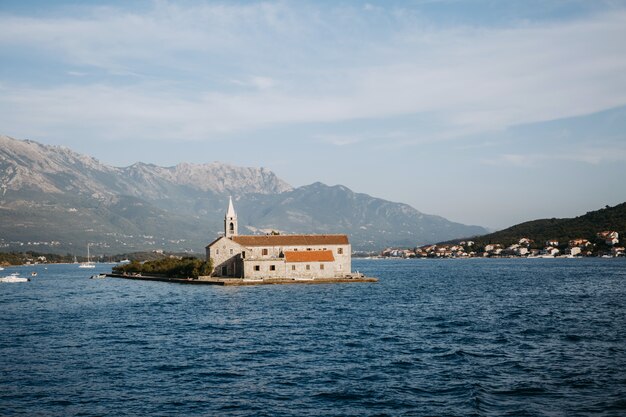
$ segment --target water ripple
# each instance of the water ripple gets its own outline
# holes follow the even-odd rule
[[[27,285],[3,286],[0,295],[3,315],[0,326],[0,415],[119,416],[151,415],[301,416],[619,416],[626,415],[626,263],[622,260],[553,260],[549,262],[479,259],[464,261],[355,261],[355,269],[380,278],[377,284],[232,288],[185,286],[165,283],[86,279],[74,266],[49,266]]]

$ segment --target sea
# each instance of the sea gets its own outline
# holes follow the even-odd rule
[[[380,279],[377,283],[232,287],[204,286],[116,279],[88,279],[91,274],[110,271],[112,264],[99,264],[95,270],[80,269],[75,265],[40,265],[5,269],[0,274],[38,272],[28,283],[0,283],[0,416],[569,416],[626,416],[626,259],[578,259],[354,260],[352,269]]]

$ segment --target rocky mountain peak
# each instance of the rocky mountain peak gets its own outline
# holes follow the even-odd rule
[[[206,191],[212,191],[218,193],[249,193],[272,194],[280,193],[291,190],[291,186],[279,178],[271,171],[264,168],[240,167],[218,162],[212,162],[207,164],[201,164],[181,163],[172,168],[167,168],[172,182],[181,185],[186,185]]]

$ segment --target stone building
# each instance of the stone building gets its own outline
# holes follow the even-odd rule
[[[239,235],[237,216],[230,198],[224,222],[224,234],[206,246],[206,259],[213,261],[213,271],[211,276],[217,277],[255,279],[272,278],[286,278],[305,279],[346,277],[351,275],[351,246],[346,234],[318,235]]]

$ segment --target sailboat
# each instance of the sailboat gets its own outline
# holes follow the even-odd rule
[[[84,262],[79,265],[79,268],[95,268],[95,264],[94,263],[90,261],[89,244],[87,246],[87,262]]]

